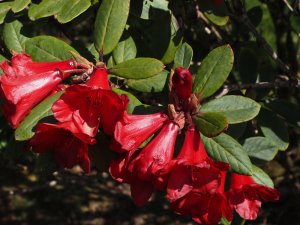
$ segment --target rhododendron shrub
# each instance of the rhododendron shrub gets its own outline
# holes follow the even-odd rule
[[[142,207],[152,201],[157,193],[162,193],[174,213],[187,217],[198,224],[209,225],[234,223],[238,220],[257,220],[264,202],[276,202],[280,200],[280,194],[264,169],[267,162],[273,160],[279,150],[287,150],[289,142],[286,123],[297,123],[298,117],[287,112],[280,104],[299,112],[297,105],[277,98],[282,95],[281,88],[295,88],[299,85],[294,68],[286,65],[272,47],[274,39],[265,37],[266,32],[261,36],[257,27],[263,26],[267,19],[254,21],[252,7],[262,7],[267,10],[265,3],[246,5],[245,1],[202,0],[189,2],[159,0],[155,1],[115,0],[67,2],[63,4],[57,4],[55,10],[50,0],[25,4],[21,7],[16,1],[0,2],[0,22],[3,32],[1,43],[5,45],[0,52],[0,101],[1,116],[7,120],[8,134],[13,134],[26,154],[33,154],[36,161],[46,160],[56,170],[70,170],[77,167],[84,176],[101,167],[101,159],[107,161],[102,164],[109,165],[105,170],[115,181],[129,186],[132,199],[136,206]],[[28,24],[33,26],[30,36],[25,32]],[[286,37],[290,46],[293,41],[290,32]],[[299,95],[286,98],[297,103]],[[41,30],[41,23],[50,22]],[[193,21],[186,15],[194,15]],[[85,26],[92,22],[94,26]],[[276,73],[281,75],[274,79]],[[102,139],[108,141],[104,145]]]

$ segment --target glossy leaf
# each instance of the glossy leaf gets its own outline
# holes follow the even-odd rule
[[[193,54],[193,50],[191,46],[189,44],[185,43],[180,47],[178,48],[175,54],[174,61],[174,68],[180,67],[189,68],[190,65],[192,61]]]
[[[65,23],[69,22],[87,10],[91,5],[91,4],[90,0],[66,0],[66,1],[61,9],[57,15],[57,20],[61,23]]]
[[[216,92],[223,84],[226,80],[230,73],[232,69],[234,58],[233,51],[229,45],[225,45],[217,48],[211,51],[201,64],[194,81],[193,90],[194,93],[199,93],[201,98],[202,99],[206,98],[210,96]]]
[[[137,79],[141,79],[151,77],[156,75],[163,71],[164,67],[163,63],[160,61],[156,59],[152,58],[136,58],[121,63],[116,65],[110,69],[110,73],[121,77],[128,78]]]
[[[30,0],[14,0],[14,3],[12,5],[12,11],[15,13],[19,12],[26,8],[29,4],[32,1]]]
[[[34,107],[24,120],[20,123],[18,127],[15,131],[15,139],[19,141],[22,141],[30,139],[34,134],[33,129],[36,125],[38,121],[45,117],[49,116],[53,114],[51,110],[51,108],[54,102],[61,96],[63,92],[59,92],[47,98],[35,107]]]
[[[156,75],[155,76],[143,79],[129,79],[127,80],[127,84],[129,87],[138,91],[145,92],[153,93],[157,92],[161,92],[165,86],[167,81],[167,79],[169,72],[165,70],[163,70],[163,71]]]
[[[247,175],[251,175],[252,173],[252,164],[246,152],[240,144],[230,136],[223,133],[218,136],[213,138],[209,138],[202,135],[202,137],[206,151],[214,160],[229,163],[231,166],[231,170],[234,172]]]
[[[117,46],[113,51],[112,55],[115,63],[118,64],[128,60],[133,59],[135,58],[137,53],[137,49],[133,39],[131,38],[133,37],[128,37],[127,39],[120,42],[119,42]]]
[[[210,101],[202,106],[200,109],[201,112],[214,112],[219,113],[223,115],[228,119],[228,123],[233,124],[244,122],[252,119],[257,116],[260,110],[260,104],[249,98],[241,96],[229,95]]]
[[[10,51],[12,50],[18,52],[24,52],[25,50],[25,43],[28,39],[27,37],[23,35],[22,28],[23,30],[23,25],[20,21],[16,20],[8,23],[6,23],[4,24],[3,33],[3,40],[5,44]]]
[[[205,113],[201,114],[198,116],[193,118],[193,120],[197,128],[200,132],[201,133],[208,137],[213,137],[218,135],[224,130],[227,128],[228,124],[226,117],[225,118],[222,114],[211,112],[213,113]]]
[[[117,45],[121,37],[127,21],[129,10],[130,0],[103,0],[101,5],[97,13],[97,16],[95,21],[94,36],[94,42],[95,46],[98,51],[102,51],[105,55],[111,52]]]
[[[246,139],[243,145],[244,148],[247,152],[249,156],[257,158],[263,160],[268,161],[272,160],[275,156],[277,154],[278,150],[277,146],[271,141],[268,139],[264,137],[252,137]]]
[[[42,18],[51,16],[56,14],[61,10],[64,5],[64,4],[69,3],[65,0],[43,0],[38,4],[31,4],[28,11],[28,15],[30,19],[34,21],[35,20]]]
[[[131,13],[141,18],[142,19],[147,20],[151,19],[154,15],[152,14],[155,14],[155,10],[159,10],[168,11],[168,1],[164,0],[131,0]]]
[[[273,181],[271,179],[263,170],[258,167],[254,165],[253,164],[252,170],[253,172],[252,177],[254,181],[260,184],[268,186],[272,188],[274,187]]]
[[[260,114],[258,118],[258,125],[265,137],[272,141],[277,147],[280,150],[285,150],[288,148],[289,144],[289,137],[287,127],[284,121],[275,114],[272,112],[266,109],[262,109]]]
[[[6,60],[6,58],[0,54],[0,63],[5,60]],[[4,74],[3,73],[2,69],[0,67],[0,75]]]
[[[50,36],[36,36],[36,37],[29,39],[25,42],[25,49],[26,53],[30,55],[34,61],[55,61],[66,60],[72,57],[71,51],[77,53],[77,51],[66,43],[54,37]]]
[[[0,3],[0,24],[2,24],[3,23],[6,16],[6,15],[11,8],[13,2],[2,2],[4,3]]]

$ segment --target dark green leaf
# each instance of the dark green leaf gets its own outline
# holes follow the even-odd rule
[[[130,0],[103,0],[103,1],[98,11],[97,16],[95,21],[94,38],[94,43],[97,50],[100,51],[102,50],[105,55],[111,52],[117,45],[121,37],[126,24],[129,11]]]
[[[36,125],[38,121],[45,117],[52,115],[52,113],[51,108],[54,102],[61,96],[63,92],[59,92],[47,98],[31,110],[31,111],[24,120],[20,123],[18,127],[15,131],[15,139],[19,141],[22,141],[30,139],[34,134],[33,129]]]
[[[20,21],[16,20],[14,21],[7,23],[5,23],[3,30],[3,39],[5,44],[10,51],[13,50],[17,52],[24,52],[25,48],[25,43],[28,38],[22,34],[25,32],[21,31],[23,29],[23,25]]]
[[[57,20],[61,23],[65,23],[69,22],[87,10],[91,5],[91,4],[90,0],[65,0],[63,7],[61,9],[57,15]]]
[[[137,90],[137,91],[154,93],[157,92],[161,92],[165,86],[167,81],[167,78],[169,73],[167,70],[163,70],[162,72],[152,77],[144,79],[128,79],[127,84],[130,88]]]
[[[259,64],[257,56],[253,50],[248,48],[243,48],[239,53],[237,61],[237,67],[241,81],[244,83],[255,83],[257,79],[258,73],[258,69]]]
[[[36,36],[36,37],[29,39],[25,42],[25,49],[26,53],[30,55],[34,61],[55,61],[66,60],[72,57],[71,51],[77,53],[77,51],[66,43],[54,37],[50,36]]]
[[[51,16],[57,14],[67,2],[65,1],[67,0],[42,0],[42,2],[38,4],[31,4],[28,11],[28,15],[30,19],[34,21],[35,20],[42,18]]]
[[[261,130],[265,137],[274,142],[279,150],[285,150],[288,148],[289,144],[289,137],[287,127],[284,121],[275,114],[272,112],[268,110],[263,108],[260,113],[258,119],[258,124]]]
[[[114,67],[110,69],[110,73],[121,77],[128,78],[137,79],[141,79],[150,77],[154,76],[163,71],[164,67],[163,63],[160,61],[156,59],[152,58],[136,58],[124,62],[114,66]]]
[[[272,189],[274,186],[273,181],[271,179],[263,170],[259,168],[254,165],[253,164],[252,170],[253,172],[252,177],[253,179],[256,183],[271,187]]]
[[[175,54],[174,61],[174,68],[180,67],[189,68],[190,65],[192,61],[193,54],[193,50],[191,46],[186,43],[185,43],[180,47],[178,48]]]
[[[294,104],[284,100],[277,99],[275,100],[269,101],[264,105],[282,117],[289,123],[293,126],[297,126],[300,127],[300,109],[298,105]]]
[[[137,49],[133,39],[131,38],[133,37],[128,37],[127,39],[120,42],[119,42],[117,46],[113,51],[112,55],[115,63],[118,64],[128,60],[133,59],[135,58],[137,53]]]
[[[199,131],[203,134],[208,137],[213,137],[218,135],[227,128],[228,124],[226,117],[225,117],[221,114],[216,113],[212,112],[214,113],[205,113],[201,114],[198,116],[193,118],[193,120]]]
[[[6,16],[6,15],[11,8],[11,7],[13,3],[14,2],[3,2],[5,3],[0,3],[0,24],[2,24],[3,23]]]
[[[168,1],[164,0],[131,0],[131,13],[143,19],[147,20],[153,18],[151,17],[155,17],[155,10],[160,11],[158,10],[168,11]]]
[[[32,1],[30,0],[15,0],[12,6],[12,11],[15,13],[19,12],[26,8],[29,4]]]
[[[268,161],[272,160],[275,156],[277,154],[278,150],[277,146],[271,141],[268,139],[264,137],[252,137],[246,139],[243,145],[244,148],[247,152],[249,156],[257,158],[263,160]]]
[[[1,54],[0,57],[0,62],[4,61],[5,60],[7,59],[3,56]],[[0,75],[4,74],[3,73],[2,69],[0,67]]]
[[[228,95],[217,99],[210,101],[202,106],[200,109],[201,112],[215,112],[219,113],[223,115],[227,118],[229,123],[232,124],[244,122],[252,119],[257,116],[260,110],[260,104],[259,104],[253,100],[252,99],[241,96]]]
[[[246,152],[240,144],[235,140],[231,137],[223,133],[216,137],[212,138],[208,138],[202,135],[202,137],[206,151],[214,160],[229,163],[231,166],[232,171],[238,173],[247,175],[251,175],[252,173],[252,164]]]
[[[211,51],[201,64],[194,81],[193,90],[194,93],[199,93],[201,98],[203,99],[210,96],[216,92],[223,84],[226,80],[232,69],[234,58],[233,51],[229,45],[225,45],[217,48]]]
[[[220,4],[216,5],[214,1],[208,0],[199,0],[198,2],[202,12],[204,12],[204,15],[213,23],[220,26],[226,25],[229,19],[227,9],[225,3],[223,2]]]

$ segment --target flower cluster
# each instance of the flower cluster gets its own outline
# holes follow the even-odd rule
[[[130,184],[132,198],[138,207],[145,204],[155,190],[165,190],[172,209],[177,213],[183,215],[190,215],[198,224],[217,224],[223,217],[231,222],[234,210],[244,219],[256,219],[262,201],[274,201],[279,199],[278,191],[269,187],[255,183],[251,177],[229,172],[230,165],[226,163],[213,161],[206,153],[200,134],[197,130],[191,118],[197,111],[199,104],[198,98],[192,92],[192,76],[186,68],[177,68],[172,78],[172,89],[170,95],[169,115],[162,113],[147,115],[131,115],[124,111],[123,117],[116,123],[114,138],[111,143],[111,148],[122,155],[110,163],[110,173],[115,180]],[[184,132],[185,138],[177,157],[174,151],[179,132]],[[231,175],[231,186],[225,190],[225,181]],[[146,146],[141,148],[142,143],[146,142],[154,136]]]
[[[243,218],[252,220],[257,217],[262,201],[274,201],[279,199],[278,190],[256,183],[252,177],[229,172],[230,165],[223,162],[216,162],[208,156],[204,147],[201,136],[194,123],[192,117],[198,113],[199,103],[198,96],[192,93],[193,80],[190,71],[184,68],[177,68],[171,78],[170,103],[168,107],[168,113],[161,112],[147,115],[135,115],[127,113],[128,98],[124,95],[120,96],[112,91],[108,78],[108,72],[104,65],[95,66],[91,65],[85,68],[72,59],[59,62],[33,62],[30,57],[24,54],[13,55],[11,65],[6,61],[0,64],[5,75],[0,77],[0,97],[5,102],[1,106],[2,112],[15,129],[33,107],[49,96],[60,91],[64,92],[52,106],[52,111],[57,123],[39,123],[36,127],[35,134],[29,141],[32,150],[37,153],[42,153],[46,151],[53,151],[56,162],[63,168],[71,168],[78,163],[87,174],[90,170],[90,161],[88,153],[88,145],[96,144],[96,136],[100,128],[111,138],[110,148],[119,154],[119,158],[111,160],[109,171],[113,178],[118,181],[130,184],[132,198],[138,207],[144,205],[156,190],[165,190],[172,209],[177,213],[183,215],[190,215],[198,224],[217,224],[223,217],[231,222],[234,210]],[[62,85],[63,80],[76,73],[84,73],[86,79],[83,84]],[[181,146],[177,140],[180,133],[184,135],[184,140]],[[225,187],[226,179],[230,179],[230,188]]]
[[[30,141],[30,146],[34,152],[41,153],[50,150],[54,151],[54,158],[61,168],[71,168],[78,163],[87,174],[90,170],[90,160],[88,154],[88,146],[96,143],[95,137],[98,131],[100,125],[108,135],[112,135],[116,121],[121,117],[123,109],[123,101],[116,93],[112,91],[108,79],[108,73],[105,67],[96,67],[86,68],[82,70],[78,69],[79,65],[72,59],[66,61],[54,62],[33,62],[29,56],[25,54],[17,54],[12,57],[11,65],[6,61],[0,65],[5,75],[0,77],[1,91],[1,98],[5,101],[1,106],[3,113],[15,129],[32,108],[48,96],[53,94],[62,89],[64,92],[58,100],[52,105],[52,111],[57,123],[53,124],[49,123],[41,123],[37,125],[35,134]],[[84,84],[75,84],[68,86],[62,85],[61,82],[73,74],[78,72],[89,71],[89,80]]]

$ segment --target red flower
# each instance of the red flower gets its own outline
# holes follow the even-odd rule
[[[183,146],[173,165],[171,174],[169,178],[167,189],[167,197],[171,202],[171,206],[174,211],[180,214],[191,215],[195,221],[201,224],[217,224],[223,216],[230,220],[232,219],[232,209],[224,193],[225,171],[229,169],[229,165],[225,163],[217,162],[212,161],[208,156],[205,150],[199,133],[194,126],[190,126],[187,130]]]
[[[76,68],[76,63],[72,60],[57,62],[32,62],[29,56],[22,54],[17,54],[12,58],[11,67],[6,60],[0,64],[0,66],[3,70],[5,75],[0,77],[0,83],[1,85],[0,96],[5,100],[1,108],[5,116],[15,129],[21,121],[22,121],[32,108],[45,98],[60,82],[71,74],[61,72],[61,70],[66,70]]]
[[[98,130],[101,117],[104,127],[104,131],[108,131],[111,134],[116,122],[122,115],[124,108],[121,98],[115,93],[111,91],[108,80],[107,70],[103,68],[98,68],[92,76],[90,80],[84,85],[74,85],[66,89],[66,92],[53,104],[52,109],[54,116],[58,121],[63,122],[72,121],[79,131],[92,137],[95,136]]]
[[[190,126],[186,132],[185,140],[182,148],[179,154],[175,160],[175,164],[172,169],[168,184],[167,193],[167,197],[170,201],[174,201],[182,197],[192,191],[200,193],[215,193],[219,186],[221,177],[221,172],[229,169],[229,165],[225,163],[219,162],[215,162],[210,158],[208,156],[205,150],[199,133],[194,126]]]
[[[88,149],[87,144],[94,144],[94,141],[89,137],[80,133],[71,123],[52,124],[44,123],[40,123],[37,127],[36,133],[30,141],[30,145],[33,151],[38,153],[42,153],[48,150],[54,151],[54,158],[55,160],[61,168],[71,168],[76,165],[79,164],[87,174],[90,170],[90,160],[88,156]]]
[[[140,151],[136,150],[128,151],[124,156],[119,159],[112,161],[110,165],[110,172],[113,178],[121,182],[125,182],[131,184],[131,195],[136,205],[141,206],[147,202],[155,189],[162,189],[166,186],[168,173],[170,166],[169,164],[173,156],[176,137],[179,131],[179,126],[173,122],[169,122],[164,125],[162,129],[156,137],[144,148]]]
[[[166,114],[160,113],[145,115],[135,115],[129,114],[124,110],[124,114],[121,120],[116,123],[114,134],[114,139],[111,146],[113,150],[120,152],[131,151],[136,150],[141,144],[158,130],[161,128],[164,123],[168,118]]]
[[[194,221],[200,224],[210,225],[214,225],[218,224],[222,216],[226,218],[229,221],[231,221],[233,216],[233,210],[224,192],[224,187],[226,176],[226,172],[221,172],[221,179],[218,187],[215,193],[200,193],[192,191],[183,197],[171,203],[171,208],[179,214],[184,215],[191,215]]]
[[[255,183],[253,179],[249,176],[241,175],[234,173],[232,173],[231,178],[231,182],[229,194],[228,193],[230,202],[234,207],[237,213],[243,218],[247,220],[253,220],[257,218],[258,213],[261,206],[261,200],[268,201],[275,201],[279,200],[280,193],[275,189],[259,184]]]
[[[173,88],[178,97],[185,99],[189,98],[192,93],[192,89],[193,81],[192,76],[188,69],[181,67],[177,67],[179,68],[176,68],[174,73],[172,79]]]

